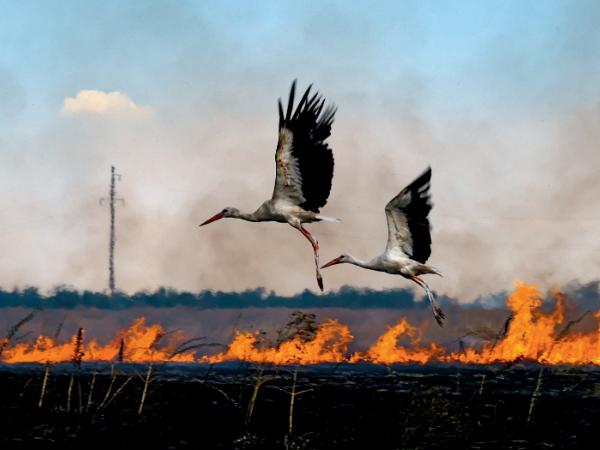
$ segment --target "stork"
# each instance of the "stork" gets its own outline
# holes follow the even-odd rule
[[[368,261],[363,261],[348,254],[343,254],[322,266],[322,269],[336,264],[348,263],[367,269],[393,274],[397,274],[413,281],[425,290],[432,307],[434,318],[441,327],[445,316],[438,304],[432,291],[426,282],[418,276],[425,274],[434,274],[443,276],[438,270],[425,264],[431,253],[431,245],[430,226],[428,215],[432,207],[429,193],[431,174],[431,168],[429,168],[405,188],[386,205],[385,209],[388,231],[388,239],[384,253]]]
[[[331,128],[336,110],[335,106],[329,105],[324,110],[325,100],[318,92],[309,97],[312,85],[308,87],[294,110],[294,101],[296,85],[295,79],[291,87],[285,115],[281,99],[278,100],[279,121],[278,145],[275,153],[276,177],[272,197],[265,201],[254,213],[242,213],[237,208],[227,207],[199,225],[203,226],[223,218],[235,218],[253,222],[273,221],[288,224],[299,231],[312,245],[316,269],[316,277],[319,288],[323,291],[323,282],[319,265],[319,243],[304,226],[305,223],[324,221],[338,222],[340,220],[319,214],[321,209],[327,202],[330,193],[333,175],[334,163],[333,154],[326,142],[331,133]]]

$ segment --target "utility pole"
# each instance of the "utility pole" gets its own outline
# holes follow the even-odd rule
[[[109,290],[112,296],[116,288],[115,276],[114,255],[116,243],[115,217],[116,213],[115,204],[119,201],[124,203],[124,199],[116,197],[116,181],[120,181],[121,175],[117,173],[114,166],[111,166],[111,176],[109,198],[108,196],[110,212],[110,227],[109,250],[109,260],[108,269],[109,275],[108,280]],[[107,198],[100,199],[100,204],[103,205]]]

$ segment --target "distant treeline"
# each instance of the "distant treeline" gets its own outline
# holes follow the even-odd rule
[[[207,309],[216,308],[277,307],[294,308],[327,307],[360,308],[422,308],[428,305],[420,298],[416,298],[410,289],[398,289],[381,291],[343,287],[339,291],[323,294],[316,294],[308,290],[293,296],[286,297],[277,295],[262,288],[240,292],[202,291],[198,293],[183,292],[170,288],[161,287],[154,291],[143,291],[130,295],[118,291],[111,295],[107,293],[88,291],[80,291],[67,287],[60,287],[49,293],[43,293],[33,286],[9,291],[0,289],[0,307],[55,308],[91,307],[103,309],[116,309],[146,307],[168,307],[183,306]]]
[[[240,292],[226,292],[205,290],[198,293],[184,292],[171,288],[162,287],[152,291],[143,291],[130,295],[117,291],[113,295],[103,292],[79,291],[71,287],[61,286],[48,293],[41,292],[35,287],[8,290],[0,289],[0,307],[51,308],[63,308],[90,307],[104,309],[117,309],[147,307],[171,307],[182,306],[206,309],[219,308],[230,308],[234,309],[254,307],[315,308],[329,307],[338,308],[391,308],[399,309],[426,308],[430,305],[422,296],[414,294],[410,289],[375,290],[343,287],[339,291],[317,294],[307,290],[293,296],[281,296],[262,288]],[[594,311],[600,309],[600,297],[598,281],[585,284],[572,283],[560,289],[579,307]],[[509,291],[484,296],[469,305],[460,306],[480,308],[503,308]],[[461,304],[457,299],[444,296],[440,296],[439,300],[443,305]]]

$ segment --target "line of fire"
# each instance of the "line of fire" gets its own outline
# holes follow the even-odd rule
[[[236,330],[233,338],[221,352],[208,353],[204,345],[196,345],[195,340],[176,332],[170,332],[159,324],[149,324],[144,317],[139,317],[129,328],[122,330],[108,343],[100,343],[92,336],[81,335],[83,330],[70,339],[60,342],[49,336],[40,335],[33,342],[12,344],[7,337],[2,341],[0,363],[55,363],[72,361],[75,343],[79,348],[84,362],[108,361],[133,362],[219,363],[229,361],[242,361],[283,365],[308,365],[324,363],[366,363],[383,364],[414,363],[456,363],[475,364],[508,363],[519,361],[530,361],[543,364],[600,365],[600,310],[593,313],[594,320],[599,321],[596,330],[587,333],[572,330],[573,323],[565,320],[565,297],[556,291],[554,310],[542,312],[542,299],[537,286],[518,283],[505,302],[510,312],[502,330],[479,346],[464,346],[452,352],[437,342],[422,342],[422,329],[413,325],[405,318],[400,318],[395,325],[390,327],[365,351],[348,352],[354,338],[348,326],[333,318],[318,323],[313,333],[308,337],[299,333],[275,344],[264,341],[259,332]]]

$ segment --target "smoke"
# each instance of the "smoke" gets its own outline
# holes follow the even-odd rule
[[[17,181],[11,173],[6,177],[12,181],[2,207],[5,212],[0,239],[4,253],[0,263],[4,286],[32,284],[47,288],[62,282],[89,289],[103,289],[106,283],[107,209],[97,207],[97,200],[107,190],[107,169],[113,161],[125,176],[118,189],[128,203],[119,212],[117,220],[119,287],[129,292],[166,285],[188,290],[214,289],[241,290],[262,286],[286,295],[315,287],[310,247],[294,229],[278,224],[252,224],[226,219],[198,230],[197,224],[227,205],[251,211],[270,195],[274,172],[272,155],[275,145],[275,109],[272,114],[251,120],[226,117],[216,123],[200,124],[194,129],[160,130],[161,124],[136,124],[131,131],[119,130],[117,124],[72,122],[59,124],[62,132],[45,139],[51,156],[41,168],[23,161]],[[535,130],[507,125],[506,141],[499,146],[493,133],[468,124],[449,138],[420,137],[427,142],[411,145],[412,133],[377,119],[374,125],[344,118],[343,100],[335,99],[340,108],[331,143],[337,160],[331,200],[323,212],[343,219],[342,224],[319,224],[308,227],[320,241],[323,261],[346,251],[366,259],[382,252],[386,237],[384,204],[429,163],[433,165],[433,252],[430,262],[446,275],[430,282],[437,291],[466,299],[508,288],[515,277],[550,287],[574,280],[594,280],[600,267],[596,231],[600,212],[593,198],[599,187],[593,169],[599,162],[592,143],[599,137],[598,115],[581,113],[564,124],[558,117]],[[382,289],[407,286],[405,279],[344,266],[324,270],[326,288],[336,289],[352,280],[352,285]],[[535,149],[536,156],[520,157],[523,145]],[[496,152],[477,153],[493,146]]]
[[[332,193],[323,213],[344,219],[341,224],[320,223],[308,227],[320,242],[323,261],[345,251],[366,259],[382,252],[387,237],[383,206],[430,163],[433,168],[433,253],[429,262],[445,274],[429,283],[438,292],[466,302],[510,288],[515,278],[547,287],[596,280],[600,267],[598,182],[600,123],[598,83],[584,74],[594,73],[597,7],[590,3],[561,15],[561,33],[520,44],[517,37],[527,31],[524,23],[507,21],[487,39],[457,57],[460,63],[433,75],[410,58],[440,38],[416,10],[390,11],[383,26],[370,14],[362,15],[335,4],[316,11],[287,5],[269,10],[269,17],[286,17],[285,31],[275,40],[263,15],[249,10],[220,19],[209,6],[193,13],[185,4],[165,5],[155,10],[108,16],[116,32],[87,33],[84,46],[72,34],[41,40],[61,44],[43,96],[25,85],[22,97],[44,102],[46,108],[26,110],[31,122],[2,136],[0,254],[0,284],[6,288],[34,285],[46,290],[63,282],[79,289],[102,290],[106,284],[108,211],[96,202],[107,191],[107,170],[113,163],[124,176],[118,192],[127,201],[116,220],[118,287],[128,293],[165,286],[193,292],[205,290],[240,291],[262,287],[283,296],[316,289],[310,245],[295,229],[279,224],[255,224],[226,219],[200,229],[196,225],[227,205],[251,211],[272,194],[278,96],[286,96],[292,79],[298,77],[301,88],[311,82],[339,109],[330,140],[336,163]],[[155,113],[141,117],[60,115],[62,103],[83,89],[117,91]],[[345,285],[380,290],[410,287],[402,278],[342,265],[323,270],[326,289],[336,290]],[[403,17],[403,31],[396,35],[394,17]],[[98,71],[96,60],[118,71]],[[424,46],[411,48],[417,36]]]

